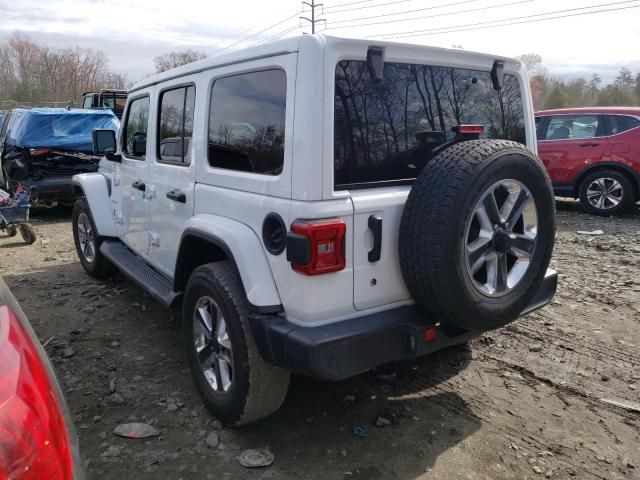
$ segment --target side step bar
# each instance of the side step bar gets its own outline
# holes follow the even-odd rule
[[[144,290],[157,301],[167,308],[172,307],[177,305],[181,299],[182,294],[174,291],[172,282],[149,266],[139,257],[130,250],[119,240],[104,240],[100,247],[101,253],[108,259],[126,276]]]

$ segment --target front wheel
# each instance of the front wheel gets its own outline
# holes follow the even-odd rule
[[[88,274],[95,278],[105,278],[115,273],[116,269],[101,253],[99,249],[102,242],[102,237],[98,234],[89,209],[85,199],[80,199],[75,203],[72,215],[72,224],[74,241],[79,259],[83,267]]]
[[[183,336],[188,363],[196,386],[205,405],[215,417],[230,426],[237,426],[255,421],[274,413],[281,405],[287,393],[289,382],[289,372],[264,362],[258,351],[248,321],[248,308],[242,287],[230,263],[225,261],[204,265],[196,269],[189,278],[183,303]]]
[[[616,171],[610,170],[601,170],[588,175],[582,181],[579,188],[579,197],[582,207],[589,213],[597,215],[616,215],[624,213],[634,203],[635,193],[631,180],[625,175]]]

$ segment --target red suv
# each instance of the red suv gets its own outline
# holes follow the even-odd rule
[[[599,215],[610,215],[622,213],[640,198],[640,107],[604,107],[600,108],[582,108],[547,110],[535,113],[536,119],[538,153],[549,173],[556,196],[579,198],[584,210]]]

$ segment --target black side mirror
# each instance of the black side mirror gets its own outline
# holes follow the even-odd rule
[[[116,141],[115,132],[110,129],[94,129],[92,132],[93,148],[93,152],[97,154],[102,154],[106,155],[110,154],[114,154],[116,150]]]

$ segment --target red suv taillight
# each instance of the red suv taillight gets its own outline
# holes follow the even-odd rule
[[[69,480],[73,478],[73,455],[63,411],[62,398],[44,352],[28,327],[23,325],[16,313],[7,305],[0,305],[0,478],[28,480],[44,479]]]
[[[321,220],[307,221],[297,220],[291,226],[291,231],[287,239],[287,257],[292,264],[292,268],[297,272],[308,275],[315,275],[333,272],[344,269],[346,264],[345,247],[346,224],[342,221],[335,218],[328,220]]]

